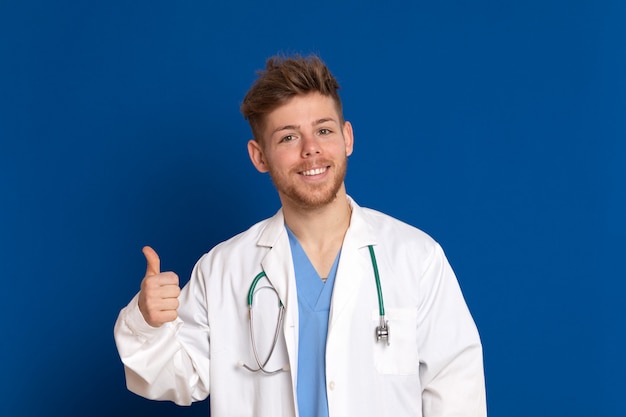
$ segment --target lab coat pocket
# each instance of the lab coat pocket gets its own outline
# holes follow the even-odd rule
[[[388,322],[389,336],[389,345],[384,341],[376,341],[375,332],[372,331],[374,363],[377,371],[382,374],[399,375],[413,375],[419,373],[419,357],[417,345],[417,309],[387,309],[385,312],[385,318]],[[380,317],[377,309],[372,315],[373,330],[380,324]]]

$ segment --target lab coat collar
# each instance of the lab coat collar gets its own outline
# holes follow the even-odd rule
[[[367,219],[369,214],[348,195],[348,200],[352,210],[350,225],[345,236],[333,292],[333,300],[330,315],[329,332],[347,307],[355,302],[355,295],[364,277],[374,276],[368,251],[362,251],[369,245],[376,245],[378,241],[370,223]],[[285,226],[282,209],[269,219],[257,242],[258,246],[270,248],[267,254],[262,261],[262,266],[267,276],[286,306],[285,335],[289,334],[291,329],[298,329],[297,304],[297,296],[292,257]],[[291,362],[297,357],[297,337],[294,336],[295,344],[287,343]],[[289,306],[297,306],[291,312]],[[297,366],[297,361],[289,366]]]
[[[349,229],[346,238],[349,235],[357,247],[365,247],[369,245],[376,245],[377,241],[371,227],[365,219],[366,214],[362,208],[349,196],[347,196],[352,212]],[[282,207],[274,216],[268,219],[267,223],[260,236],[257,242],[258,246],[270,248],[276,247],[280,240],[282,234],[286,234]]]
[[[270,249],[261,261],[262,267],[271,283],[278,293],[280,298],[287,307],[292,301],[297,306],[297,295],[295,289],[295,275],[290,247],[284,221],[284,215],[282,207],[274,216],[268,219],[257,241],[258,246]],[[364,210],[348,197],[352,210],[350,225],[346,234],[343,247],[350,247],[349,253],[352,249],[365,247],[376,242],[374,235],[366,221]],[[346,251],[342,250],[342,259]],[[340,269],[342,261],[340,260]]]
[[[263,269],[289,312],[289,306],[298,306],[295,275],[283,212],[281,208],[273,217],[269,218],[257,241],[258,246],[265,247],[270,249],[261,262]],[[348,202],[352,210],[349,226],[344,239],[337,273],[339,277],[346,275],[353,275],[360,277],[367,273],[370,264],[369,255],[363,256],[367,251],[358,250],[365,248],[369,245],[377,245],[377,239],[370,223],[367,219],[370,214],[356,203],[352,198],[348,196]],[[347,292],[359,285],[359,278],[348,279],[336,279],[333,294],[334,298],[341,298],[344,293],[344,285]],[[287,315],[287,317],[296,317],[291,324],[287,318],[284,326],[297,325],[297,308],[295,314]]]

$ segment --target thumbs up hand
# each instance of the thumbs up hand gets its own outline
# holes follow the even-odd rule
[[[142,249],[147,262],[147,267],[146,274],[142,282],[138,300],[139,308],[146,322],[153,327],[159,327],[165,323],[173,321],[178,317],[177,310],[179,305],[178,298],[180,294],[179,280],[177,275],[172,272],[160,272],[160,260],[158,255],[151,247],[147,246]]]

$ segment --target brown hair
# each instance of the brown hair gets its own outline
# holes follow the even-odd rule
[[[240,109],[245,119],[249,122],[254,136],[257,141],[261,140],[261,133],[265,116],[285,103],[294,96],[317,92],[323,95],[331,97],[334,101],[342,124],[343,124],[342,104],[338,92],[340,85],[320,58],[315,55],[304,57],[297,55],[289,58],[278,56],[270,57],[266,62],[266,68],[257,72],[259,76],[245,96]]]

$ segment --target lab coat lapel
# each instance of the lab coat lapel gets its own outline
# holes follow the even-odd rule
[[[268,233],[276,235],[271,243],[267,242],[261,244],[262,240],[258,240],[260,245],[271,247],[261,263],[263,269],[272,285],[277,292],[283,304],[287,307],[289,299],[288,291],[291,283],[291,278],[294,274],[291,259],[291,253],[286,232],[281,224],[283,230],[277,233],[269,228],[274,228],[275,225],[270,224],[266,230],[262,235],[261,239]]]
[[[283,332],[289,358],[289,365],[291,369],[292,381],[295,388],[295,381],[297,366],[298,338],[298,308],[295,278],[291,251],[282,213],[280,210],[268,223],[257,243],[257,245],[271,248],[261,262],[262,267],[268,279],[278,294],[285,307],[285,317],[283,327]]]
[[[376,244],[372,231],[365,220],[363,211],[356,203],[350,200],[352,207],[352,214],[350,226],[346,233],[334,285],[329,320],[329,335],[347,310],[353,310],[359,291],[364,279],[373,278],[373,271],[367,246]]]

